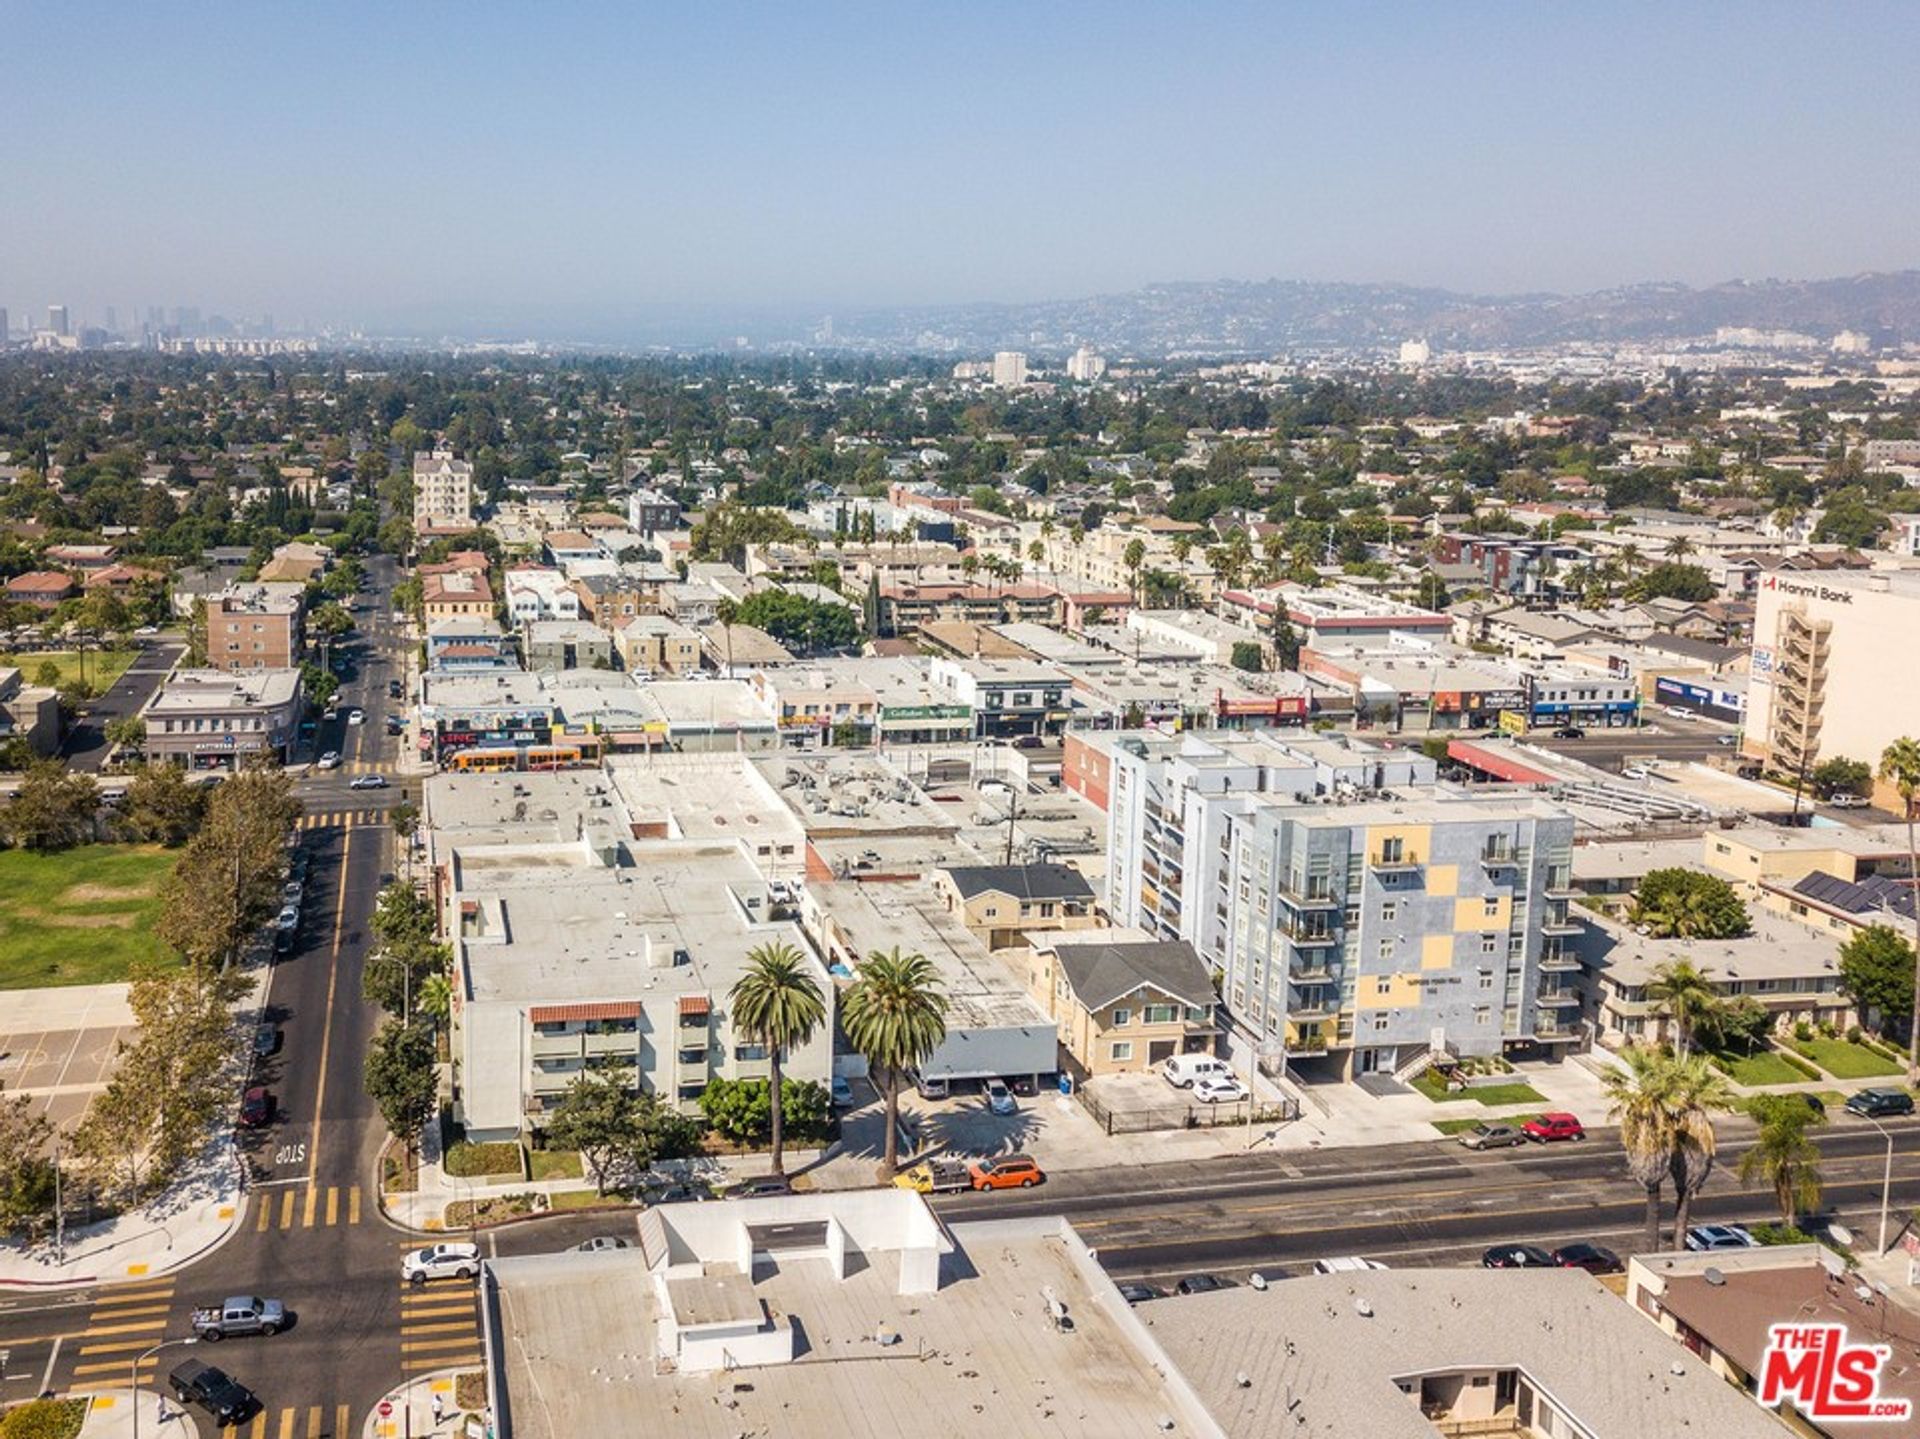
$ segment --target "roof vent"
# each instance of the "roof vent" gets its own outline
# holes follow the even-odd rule
[[[1708,1267],[1703,1274],[1704,1281],[1711,1286],[1724,1286],[1726,1282],[1725,1274],[1717,1267]]]
[[[1355,1311],[1360,1317],[1367,1318],[1373,1317],[1373,1308],[1369,1300],[1362,1296],[1356,1296],[1354,1304]]]

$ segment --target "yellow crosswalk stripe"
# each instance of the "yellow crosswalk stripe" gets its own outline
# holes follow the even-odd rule
[[[421,1356],[403,1357],[401,1367],[404,1372],[413,1373],[452,1368],[465,1368],[483,1364],[483,1355],[477,1350],[465,1354],[455,1355]]]
[[[134,1366],[134,1362],[124,1359],[80,1365],[76,1365],[72,1372],[77,1377],[99,1374],[109,1374],[128,1375]],[[158,1355],[137,1360],[137,1368],[141,1370],[150,1370],[158,1364]]]
[[[477,1327],[476,1320],[470,1316],[464,1319],[434,1323],[409,1323],[403,1321],[400,1332],[403,1336],[439,1333],[462,1332],[472,1333]]]
[[[134,1338],[112,1340],[108,1342],[84,1345],[79,1348],[78,1353],[83,1356],[118,1353],[132,1353],[148,1349],[154,1341],[150,1330],[149,1333]]]
[[[296,1411],[291,1408],[286,1408],[281,1411],[279,1430],[279,1439],[293,1439],[296,1416]]]
[[[436,1317],[452,1314],[462,1314],[473,1315],[476,1311],[475,1303],[471,1301],[447,1302],[414,1305],[410,1306],[403,1301],[402,1315],[403,1321],[424,1317]]]
[[[120,1305],[110,1307],[96,1306],[90,1315],[90,1321],[111,1320],[156,1314],[166,1314],[173,1308],[169,1303],[156,1304]]]
[[[463,1336],[414,1340],[403,1340],[400,1347],[403,1354],[424,1351],[452,1349],[472,1346],[476,1341],[476,1335],[468,1334]]]
[[[149,1299],[170,1297],[174,1291],[174,1281],[169,1280],[160,1283],[150,1282],[144,1284],[108,1288],[96,1302],[96,1307]]]
[[[289,1229],[292,1225],[296,1195],[294,1190],[290,1188],[283,1192],[283,1198],[278,1227],[282,1230]]]
[[[272,1195],[264,1194],[259,1197],[256,1232],[264,1232],[270,1227],[272,1206]]]
[[[338,1223],[339,1192],[337,1186],[328,1186],[327,1193],[324,1220],[324,1225],[328,1227],[334,1226]]]
[[[321,1439],[323,1431],[323,1409],[319,1406],[311,1406],[308,1412],[307,1439]]]
[[[132,1322],[102,1325],[90,1323],[82,1336],[88,1338],[125,1333],[149,1332],[157,1329],[164,1330],[168,1324],[165,1317]],[[164,1314],[166,1306],[162,1306],[160,1311]]]
[[[303,1209],[302,1228],[314,1228],[319,1191],[315,1185],[309,1183],[306,1190]]]
[[[348,1225],[358,1225],[361,1221],[361,1190],[358,1185],[350,1186],[349,1198]]]
[[[334,1430],[335,1439],[351,1439],[350,1430],[351,1421],[349,1407],[346,1403],[337,1405]]]

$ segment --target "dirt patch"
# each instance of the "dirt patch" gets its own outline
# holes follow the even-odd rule
[[[136,901],[152,897],[155,893],[157,886],[152,884],[136,886],[114,886],[86,883],[69,886],[59,895],[62,901],[73,903],[117,902]]]
[[[52,927],[93,929],[106,928],[131,929],[140,917],[130,913],[92,915],[56,914],[39,916],[39,923]]]

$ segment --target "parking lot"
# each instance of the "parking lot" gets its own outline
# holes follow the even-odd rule
[[[91,1096],[102,1087],[111,1071],[119,1041],[134,1028],[123,984],[9,992],[0,1006],[0,1085],[8,1095],[27,1095],[35,1099],[37,1108],[60,1126],[76,1123]]]

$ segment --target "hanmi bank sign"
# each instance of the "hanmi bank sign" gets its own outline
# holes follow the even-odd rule
[[[1790,596],[1828,601],[1843,604],[1851,604],[1854,597],[1853,591],[1831,589],[1823,585],[1785,579],[1778,576],[1769,576],[1764,583],[1764,587]]]

